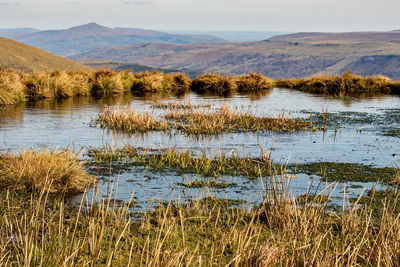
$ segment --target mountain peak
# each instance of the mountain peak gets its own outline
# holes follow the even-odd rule
[[[109,30],[110,28],[103,26],[93,22],[89,23],[77,26],[70,28],[70,30],[92,30],[90,31],[97,30]]]

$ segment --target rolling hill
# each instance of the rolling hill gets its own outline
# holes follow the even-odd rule
[[[175,44],[154,44],[150,43],[101,49],[79,54],[71,57],[73,59],[101,58],[116,61],[131,62],[159,68],[182,69],[199,72],[216,72],[224,74],[240,74],[255,71],[274,78],[287,78],[311,76],[317,74],[341,74],[348,71],[361,75],[368,75],[383,74],[395,79],[400,79],[400,31],[384,32],[332,33],[302,33],[276,36],[264,41],[254,42],[230,43],[198,44],[179,45]]]
[[[0,30],[0,36],[8,38],[37,47],[59,55],[66,56],[84,52],[100,48],[120,46],[147,42],[154,43],[171,43],[184,44],[208,42],[209,43],[225,41],[224,40],[210,35],[182,34],[171,34],[165,32],[132,28],[110,28],[94,23],[87,24],[62,30],[56,30],[38,31],[34,29],[30,29],[22,30],[18,29],[14,30]]]
[[[91,68],[74,61],[58,56],[37,48],[4,38],[0,37],[0,66],[8,68],[12,68],[20,70],[24,72],[38,72],[52,70],[66,70],[77,71],[81,70],[83,71],[90,70]]]

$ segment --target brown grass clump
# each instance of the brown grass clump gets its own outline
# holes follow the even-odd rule
[[[0,67],[0,105],[7,105],[20,103],[25,101],[25,96],[24,91],[25,87],[22,81],[22,74],[16,70],[6,69]]]
[[[64,71],[51,71],[53,72],[39,73],[29,74],[25,75],[24,80],[26,87],[26,93],[27,97],[32,99],[53,98],[65,98],[70,97],[74,95],[73,88],[70,79],[69,75]]]
[[[131,90],[134,80],[134,76],[130,70],[126,70],[122,71],[119,71],[118,74],[121,78],[122,84],[124,88],[125,91],[128,92]]]
[[[189,78],[183,73],[174,73],[170,74],[165,74],[164,85],[164,91],[168,91],[172,94],[178,94],[178,95],[186,93],[190,88],[191,82],[190,78]]]
[[[124,85],[120,74],[110,70],[99,70],[95,72],[91,76],[90,82],[92,86],[91,90],[91,94],[95,96],[105,96],[124,93],[125,91]]]
[[[90,77],[90,73],[88,72],[68,72],[73,94],[73,96],[86,96],[90,95],[91,88],[91,84],[89,83]]]
[[[84,171],[83,166],[77,155],[65,150],[61,151],[52,151],[46,150],[42,151],[38,151],[30,149],[26,149],[18,154],[5,154],[0,156],[0,187],[19,190],[40,191],[45,189],[52,193],[76,193],[83,192],[85,188],[95,182],[95,178]]]
[[[160,93],[172,95],[182,94],[189,90],[191,80],[184,74],[182,73],[167,74],[157,71],[152,72],[146,72],[135,74],[132,87],[132,91],[138,93]]]
[[[228,77],[221,76],[217,74],[204,74],[197,77],[192,81],[191,88],[194,91],[198,93],[208,94],[223,95],[227,95],[236,91],[237,90],[237,86],[233,79]]]
[[[95,122],[97,124],[102,128],[106,128],[124,131],[129,133],[140,132],[145,132],[155,130],[169,130],[169,125],[165,122],[156,121],[150,113],[141,114],[134,110],[129,110],[111,111],[110,109],[106,109],[103,114],[100,114],[98,118]]]
[[[270,89],[274,87],[275,83],[273,79],[264,76],[258,73],[253,73],[253,72],[247,75],[242,75],[236,78],[236,82],[238,89],[239,92],[249,92],[260,91]]]
[[[293,132],[299,130],[304,130],[310,127],[310,123],[302,120],[297,120],[280,115],[276,118],[262,117],[258,117],[251,114],[238,112],[236,110],[232,110],[227,106],[223,106],[215,113],[209,113],[199,110],[187,110],[183,113],[179,113],[172,111],[163,117],[167,119],[176,121],[176,128],[190,135],[211,134],[218,134],[226,132],[251,132],[269,130],[283,132]]]
[[[393,82],[390,78],[380,75],[376,76],[364,77],[355,75],[349,72],[348,72],[340,76],[325,76],[321,75],[310,78],[296,79],[292,79],[286,80],[282,79],[277,81],[277,86],[283,88],[288,88],[300,90],[307,92],[319,94],[339,96],[350,95],[357,95],[364,94],[368,95],[385,94],[389,94],[399,92],[400,84],[397,82]]]

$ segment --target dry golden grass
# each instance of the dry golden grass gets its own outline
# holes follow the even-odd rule
[[[70,81],[70,85],[72,89],[73,95],[74,96],[86,96],[90,95],[91,88],[91,84],[89,82],[91,75],[91,73],[87,72],[68,72],[68,74]]]
[[[138,93],[150,93],[148,92],[157,93],[161,93],[171,95],[183,94],[189,90],[190,85],[191,81],[185,74],[181,73],[165,74],[158,71],[152,72],[146,72],[135,74],[132,87],[132,91]]]
[[[127,110],[129,109],[112,111],[110,109],[106,109],[103,114],[100,114],[98,118],[95,122],[97,124],[102,128],[114,129],[130,133],[139,132],[144,132],[156,130],[161,131],[167,130],[170,128],[168,124],[169,123],[157,121],[151,114],[147,112],[142,114],[134,110]]]
[[[0,156],[0,187],[18,190],[39,191],[46,189],[53,193],[77,193],[82,192],[87,187],[95,183],[95,178],[88,174],[84,169],[80,161],[78,156],[68,151],[51,151],[47,150],[39,151],[31,149],[26,149],[18,154],[4,154]]]
[[[227,95],[233,93],[237,91],[237,86],[233,78],[221,76],[217,74],[202,74],[194,79],[192,82],[191,87],[192,90],[198,93],[206,94],[223,95]]]
[[[91,94],[95,96],[104,96],[117,94],[121,94],[126,92],[123,81],[120,74],[116,72],[109,70],[98,70],[92,74],[90,81],[92,87],[91,90]]]
[[[164,116],[165,119],[176,121],[176,128],[190,135],[198,135],[219,134],[227,132],[250,132],[268,130],[282,132],[293,132],[299,130],[304,130],[312,127],[309,121],[301,120],[296,120],[281,114],[275,117],[258,117],[248,113],[245,113],[229,108],[229,106],[221,106],[217,112],[212,113],[202,110],[186,110],[182,113],[179,113],[173,110]]]
[[[54,98],[65,98],[70,97],[74,94],[69,75],[64,71],[52,71],[52,72],[29,74],[25,75],[24,80],[26,87],[26,93],[27,97],[31,99]]]
[[[17,71],[0,67],[0,105],[7,105],[20,103],[25,101],[25,93],[24,91],[25,87],[22,81],[22,74]]]
[[[277,87],[301,90],[306,92],[336,96],[355,95],[365,94],[366,95],[399,93],[400,84],[391,80],[390,78],[381,75],[366,77],[358,76],[348,72],[341,76],[326,76],[322,75],[309,78],[278,80],[276,83]]]
[[[119,206],[113,205],[111,192],[103,201],[97,198],[100,194],[95,190],[92,195],[90,204],[83,198],[79,208],[69,208],[61,199],[49,200],[46,189],[38,194],[20,198],[11,192],[1,192],[0,205],[0,226],[3,230],[0,234],[0,265],[51,266],[99,265],[114,266],[306,266],[397,266],[400,260],[400,219],[398,205],[399,191],[395,187],[380,200],[375,200],[382,210],[375,210],[371,202],[362,203],[363,196],[352,203],[344,196],[343,207],[334,211],[327,206],[335,185],[329,184],[320,189],[321,198],[308,194],[302,202],[293,197],[287,187],[290,180],[282,168],[265,179],[266,188],[262,203],[251,209],[234,207],[239,204],[231,200],[223,200],[212,197],[191,201],[186,204],[164,203],[157,208],[146,213],[132,214],[135,210],[130,201]],[[134,216],[139,219],[130,220]]]
[[[236,78],[236,82],[238,89],[239,92],[248,92],[261,91],[273,88],[275,85],[275,81],[272,79],[264,76],[258,73],[255,73],[251,72],[250,74],[246,75],[242,75]]]

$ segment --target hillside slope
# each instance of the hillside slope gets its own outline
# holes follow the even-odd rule
[[[207,42],[221,42],[225,40],[212,36],[208,35],[178,34],[170,34],[165,32],[132,28],[110,28],[94,23],[91,23],[62,30],[54,30],[27,32],[20,32],[16,33],[8,31],[0,31],[0,36],[4,36],[17,41],[34,46],[59,55],[65,56],[88,51],[100,48],[120,46],[147,42],[156,43],[164,42],[169,43],[185,44]]]
[[[400,31],[384,32],[331,34],[304,33],[280,36],[258,42],[199,44],[180,45],[172,44],[141,44],[114,48],[100,49],[73,56],[73,59],[101,58],[116,61],[132,62],[159,68],[182,69],[193,71],[210,72],[216,72],[224,74],[240,74],[255,71],[274,78],[289,78],[311,76],[317,74],[341,74],[348,71],[361,75],[368,75],[383,74],[395,79],[400,79]]]
[[[83,71],[92,69],[87,66],[85,66],[77,62],[58,56],[37,48],[4,38],[0,37],[0,66],[8,68],[12,68],[27,72],[36,72],[52,70],[67,70],[76,71],[81,70]]]

